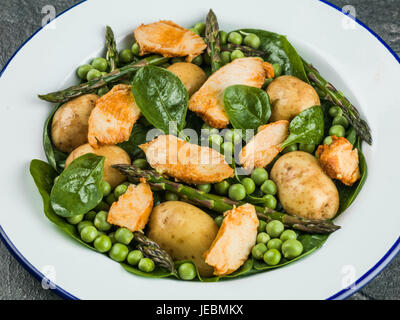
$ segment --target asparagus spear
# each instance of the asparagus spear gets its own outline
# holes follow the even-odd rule
[[[330,83],[326,81],[314,67],[303,59],[303,64],[308,78],[315,87],[319,89],[319,91],[325,94],[324,100],[325,99],[330,101],[334,104],[339,106],[342,110],[343,114],[354,128],[360,137],[361,138],[371,145],[372,143],[372,138],[369,126],[368,125],[365,120],[361,119],[360,115],[358,111],[343,94],[339,91]]]
[[[182,200],[186,201],[195,205],[207,208],[220,213],[230,210],[235,206],[240,206],[245,202],[234,201],[224,197],[203,192],[199,190],[180,183],[170,181],[158,173],[154,170],[144,170],[132,165],[119,164],[112,166],[128,177],[131,182],[138,182],[140,178],[145,178],[153,190],[166,190],[178,194]],[[255,207],[259,219],[268,221],[273,220],[279,220],[287,226],[299,230],[311,233],[328,234],[333,232],[341,227],[332,224],[329,220],[315,220],[303,218],[275,211],[271,209],[258,206]]]
[[[158,265],[168,270],[172,273],[176,273],[175,266],[173,260],[167,252],[161,248],[160,248],[158,244],[147,237],[141,232],[136,231],[132,234],[134,234],[134,240],[138,243],[137,247],[143,254],[145,256],[151,259]]]
[[[51,102],[62,103],[82,95],[93,91],[102,87],[106,85],[120,80],[126,76],[131,74],[135,72],[139,69],[145,66],[150,65],[159,65],[164,63],[168,61],[168,58],[156,55],[154,55],[145,58],[137,62],[132,63],[118,69],[112,71],[103,77],[95,79],[79,85],[73,86],[64,90],[59,91],[50,93],[43,95],[37,95],[40,99]]]
[[[220,50],[219,28],[217,18],[213,11],[212,12],[211,8],[206,18],[205,40],[207,44],[207,52],[210,57],[212,73],[216,72],[222,65],[220,54],[221,48]]]
[[[118,54],[116,46],[116,44],[113,31],[112,31],[111,27],[107,26],[106,27],[106,49],[107,47],[106,59],[109,63],[110,67],[110,71],[115,71],[113,70],[117,69],[118,63]]]

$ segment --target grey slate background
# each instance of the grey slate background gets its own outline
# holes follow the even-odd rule
[[[41,12],[43,6],[50,4],[54,6],[58,14],[79,1],[69,0],[1,0],[0,27],[0,69],[2,69],[15,50],[35,31],[40,27],[43,16]],[[386,41],[396,53],[400,56],[400,0],[332,0],[331,2],[340,7],[351,5],[355,7],[357,18],[364,22]],[[0,299],[60,299],[53,291],[42,289],[41,284],[28,273],[15,259],[0,241]],[[359,292],[351,297],[351,299],[365,300],[376,299],[400,299],[400,256],[398,256],[383,272]]]

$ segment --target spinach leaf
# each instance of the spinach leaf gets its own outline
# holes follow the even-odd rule
[[[285,140],[281,146],[282,149],[294,143],[315,144],[319,144],[323,137],[324,133],[324,117],[323,112],[321,106],[313,106],[303,111],[294,118],[291,122],[289,127],[290,133],[289,137]]]
[[[52,166],[40,160],[32,160],[30,166],[30,172],[39,191],[41,195],[43,202],[44,212],[47,218],[65,232],[73,238],[82,244],[94,250],[94,248],[90,246],[81,240],[77,230],[76,226],[69,224],[66,220],[59,216],[55,214],[55,213],[51,206],[50,199],[50,194],[52,187],[54,179],[59,175]]]
[[[146,119],[155,127],[168,134],[170,123],[173,127],[170,129],[180,132],[183,128],[188,105],[188,93],[185,87],[179,78],[171,72],[162,68],[153,66],[147,66],[140,69],[133,78],[132,87],[132,92],[138,105]],[[173,134],[175,132],[169,132]]]
[[[50,196],[51,205],[55,213],[63,217],[71,217],[77,215],[84,214],[96,207],[103,197],[100,186],[103,176],[104,164],[105,158],[94,154],[88,153],[74,160],[61,174],[52,188]]]
[[[263,90],[254,87],[243,85],[232,85],[225,89],[224,94],[224,105],[230,121],[232,125],[235,129],[252,129],[257,130],[259,126],[266,124],[271,116],[271,109],[268,94]]]
[[[61,105],[56,106],[45,122],[43,133],[43,145],[46,156],[48,161],[53,168],[59,173],[63,171],[65,161],[68,155],[60,151],[53,145],[51,138],[51,128],[52,120],[56,111],[60,108],[62,104]]]
[[[243,34],[248,33],[253,33],[257,35],[260,39],[261,43],[258,49],[259,50],[267,52],[265,60],[271,63],[279,63],[282,68],[282,75],[291,75],[295,76],[304,81],[308,83],[309,81],[306,75],[302,61],[300,57],[294,48],[290,43],[285,36],[271,32],[263,30],[253,29],[242,29],[237,31]]]
[[[140,158],[144,158],[144,153],[138,146],[146,142],[146,137],[147,133],[150,128],[151,127],[147,127],[140,122],[136,122],[132,129],[130,137],[128,141],[123,142],[117,145],[126,151],[132,159]]]

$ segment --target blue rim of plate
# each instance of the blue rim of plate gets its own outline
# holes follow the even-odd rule
[[[393,260],[400,251],[400,235],[397,240],[380,260],[369,270],[351,285],[335,294],[327,298],[327,300],[339,300],[346,299],[360,290],[368,283],[387,267],[389,263]],[[11,253],[24,268],[39,281],[41,282],[45,279],[47,279],[44,274],[37,269],[21,254],[8,237],[4,230],[0,224],[0,239]],[[400,64],[400,58],[390,47],[386,42],[382,39],[364,23],[349,14],[345,13],[337,6],[325,0],[317,0],[337,10],[343,14],[348,16],[372,34],[393,56]],[[22,47],[36,35],[36,34],[45,27],[40,27],[26,40],[22,44],[14,53],[0,72],[0,78],[9,64]],[[80,300],[62,288],[55,284],[54,283],[55,288],[53,289],[57,294],[63,298],[71,300]],[[53,20],[57,19],[61,15],[75,7],[87,1],[88,0],[83,0],[58,14]]]

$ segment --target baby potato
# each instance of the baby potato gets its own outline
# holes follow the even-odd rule
[[[117,169],[110,167],[115,164],[130,164],[131,161],[129,155],[121,148],[117,146],[102,146],[96,149],[93,148],[87,143],[73,150],[66,160],[65,167],[67,167],[72,161],[81,156],[88,153],[93,153],[97,155],[105,157],[104,171],[103,180],[107,181],[111,186],[113,188],[125,181],[126,177],[120,173]]]
[[[198,90],[201,89],[200,88],[206,80],[206,75],[204,71],[198,66],[194,64],[185,62],[179,62],[171,65],[167,69],[176,75],[182,82],[186,88],[190,96]]]
[[[55,113],[52,122],[52,127],[51,131],[52,139],[54,146],[61,151],[69,153],[77,147],[87,142],[88,140],[88,120],[91,113],[95,106],[95,102],[99,97],[94,94],[87,94],[69,101],[62,105]]]
[[[266,90],[270,98],[272,108],[272,112],[270,120],[272,122],[280,120],[286,120],[290,121],[302,111],[316,105],[320,105],[320,100],[318,95],[312,86],[296,77],[288,75],[284,75],[276,78],[269,84]]]
[[[339,205],[339,197],[337,189],[334,183],[325,173],[319,165],[318,160],[312,155],[308,153],[300,151],[294,151],[281,156],[275,163],[271,171],[271,178],[277,185],[279,199],[283,207],[288,213],[311,219],[331,219],[336,215]]]
[[[167,201],[155,207],[150,216],[147,235],[169,253],[174,260],[192,260],[197,267],[201,276],[212,276],[213,272],[213,268],[206,263],[203,255],[205,251],[209,249],[218,232],[218,227],[214,220],[206,213],[193,205],[179,201]]]

